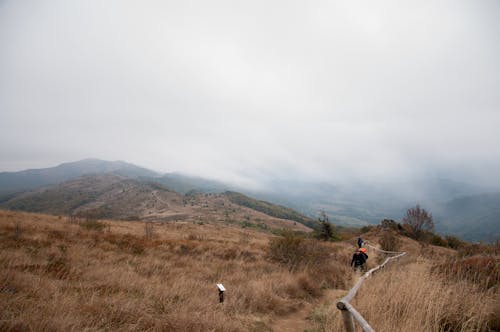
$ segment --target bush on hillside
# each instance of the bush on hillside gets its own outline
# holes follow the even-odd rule
[[[466,246],[466,242],[463,241],[457,237],[449,235],[445,236],[445,238],[446,241],[448,246],[453,249],[457,250],[461,248],[462,247]]]
[[[397,237],[392,231],[388,230],[384,231],[379,241],[382,250],[391,251],[398,251],[400,247],[400,241]]]
[[[269,257],[273,260],[287,266],[290,271],[294,271],[301,267],[307,267],[319,265],[326,262],[329,258],[328,249],[323,247],[320,242],[312,239],[307,239],[291,232],[284,232],[283,236],[272,239],[269,246],[268,251]]]
[[[390,219],[385,219],[381,221],[380,226],[386,232],[390,230],[394,231],[402,235],[419,241],[421,245],[431,244],[436,246],[447,247],[457,250],[466,248],[470,250],[472,249],[468,243],[454,236],[448,235],[443,238],[441,235],[433,233],[433,225],[432,216],[426,211],[418,206],[407,211],[407,217],[403,220],[403,224],[398,223]],[[389,248],[391,245],[390,240],[386,234],[387,239],[381,239]]]
[[[380,223],[383,229],[391,229],[397,231],[398,229],[398,223],[391,219],[383,219]]]
[[[437,234],[432,234],[431,238],[430,239],[430,244],[437,246],[446,247],[448,247],[448,242],[439,235]]]
[[[315,235],[314,233],[315,238],[325,241],[339,240],[341,238],[340,237],[336,228],[335,225],[331,224],[327,215],[324,211],[322,211],[318,220],[319,224],[319,225],[317,229],[315,229]]]
[[[351,275],[348,264],[344,263],[349,260],[331,255],[332,247],[325,243],[290,232],[285,232],[283,236],[272,239],[268,248],[268,255],[272,260],[281,264],[296,275],[296,282],[288,286],[288,292],[293,298],[316,297],[321,296],[323,289],[330,288],[347,288]]]
[[[375,228],[373,227],[375,226],[370,225],[366,225],[366,226],[361,227],[360,231],[362,234],[367,233]]]
[[[415,207],[408,209],[405,216],[402,221],[405,224],[411,227],[413,235],[416,240],[421,240],[425,236],[427,232],[432,232],[434,229],[434,223],[432,215],[423,208],[422,209],[418,203]]]
[[[103,231],[106,226],[105,224],[96,220],[86,220],[84,221],[79,223],[80,226],[86,229],[91,230],[100,231],[98,232]]]

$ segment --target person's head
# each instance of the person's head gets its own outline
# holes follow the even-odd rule
[[[366,253],[367,249],[366,251],[366,248],[360,248],[359,251],[365,253]]]

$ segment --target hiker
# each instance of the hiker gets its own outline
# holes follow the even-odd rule
[[[361,253],[365,258],[366,261],[368,258],[368,256],[366,252],[367,252],[366,248],[360,248],[359,250]]]
[[[365,248],[361,248],[354,253],[352,259],[351,264],[354,268],[354,272],[355,271],[359,268],[362,272],[366,270],[366,266],[365,266],[368,255],[366,254],[366,250]],[[364,249],[363,251],[361,250]]]
[[[362,247],[364,242],[361,237],[362,236],[359,236],[357,242],[359,248],[360,248]]]

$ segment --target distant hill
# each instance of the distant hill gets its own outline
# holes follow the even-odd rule
[[[444,204],[437,211],[435,215],[437,220],[436,227],[439,232],[453,234],[470,241],[478,241],[482,240],[489,241],[495,241],[500,239],[500,193],[494,193],[490,194],[485,194],[469,196],[455,199]]]
[[[62,182],[88,174],[98,174],[109,173],[131,178],[146,177],[154,177],[159,175],[158,173],[123,161],[107,161],[96,159],[86,159],[78,161],[60,164],[59,166],[41,169],[33,169],[16,172],[0,172],[0,201],[7,196],[16,193],[37,188],[43,186]]]
[[[301,214],[296,211],[286,207],[269,203],[265,201],[255,199],[236,192],[227,191],[225,194],[229,199],[232,203],[247,207],[264,213],[271,216],[284,219],[293,220],[308,226],[308,227],[313,228],[317,225],[317,221]]]
[[[266,203],[269,210],[256,209],[248,205],[233,203],[227,194],[192,193],[185,195],[175,192],[156,182],[145,181],[144,178],[133,179],[111,174],[99,174],[97,175],[87,175],[54,185],[39,188],[16,195],[0,204],[0,208],[62,215],[81,215],[112,219],[131,220],[174,221],[199,221],[233,223],[241,224],[246,227],[275,228],[288,228],[296,230],[309,231],[310,229],[297,220],[298,213],[288,209],[287,213],[276,214],[272,211],[281,211],[285,208]],[[304,221],[308,220],[302,216]]]
[[[147,183],[111,174],[101,174],[99,175],[87,175],[55,185],[41,188],[18,195],[0,205],[7,209],[67,215],[90,211],[94,215],[99,218],[138,219],[148,214],[148,209],[153,208],[158,204],[165,208],[174,205],[182,204],[183,196],[154,183]]]

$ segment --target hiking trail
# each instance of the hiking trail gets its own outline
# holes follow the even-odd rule
[[[333,302],[347,292],[347,290],[339,289],[328,289],[323,296],[319,299],[311,303],[306,302],[304,306],[297,311],[279,318],[271,322],[271,330],[277,332],[302,332],[308,330],[311,324],[308,319],[311,313],[314,308],[319,307],[323,305],[328,301],[333,301]]]

